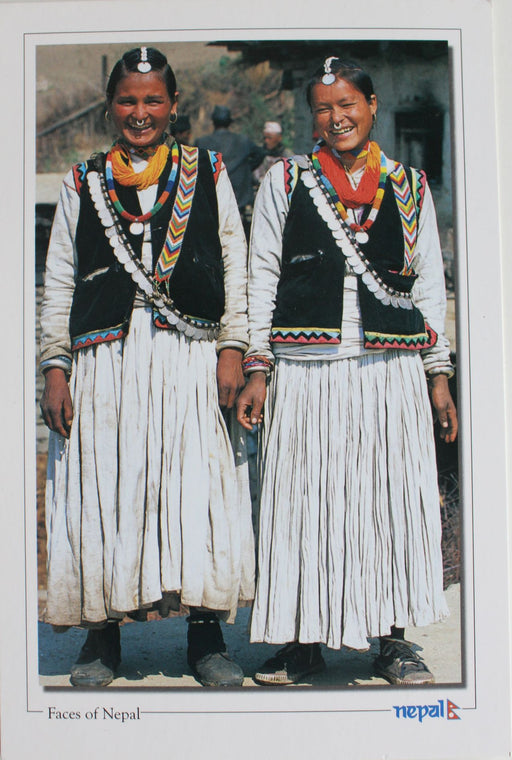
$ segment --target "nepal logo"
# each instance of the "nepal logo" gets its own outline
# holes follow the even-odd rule
[[[461,716],[456,711],[461,709],[449,699],[444,700],[438,700],[437,703],[429,705],[411,705],[393,706],[396,718],[401,719],[408,719],[417,720],[421,723],[427,718],[438,718],[450,720],[460,720]]]

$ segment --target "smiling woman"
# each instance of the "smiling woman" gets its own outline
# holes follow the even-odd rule
[[[370,94],[368,98],[361,91],[348,81],[337,78],[333,84],[327,86],[321,82],[314,87],[311,96],[311,106],[317,133],[325,142],[331,150],[352,154],[345,157],[344,164],[356,169],[364,163],[364,158],[359,159],[359,164],[356,163],[357,155],[368,139],[377,110],[377,100],[375,94]]]
[[[179,145],[167,134],[169,122],[176,119],[178,94],[174,74],[165,57],[156,49],[143,47],[128,51],[113,69],[107,88],[107,107],[118,136],[111,149],[73,167],[64,180],[48,251],[42,314],[41,367],[46,379],[41,408],[50,432],[46,510],[48,541],[48,594],[45,621],[58,626],[80,625],[88,630],[86,641],[70,673],[73,686],[104,686],[113,680],[121,658],[119,623],[127,613],[142,620],[153,607],[164,616],[181,604],[189,606],[188,661],[199,682],[210,687],[241,685],[243,671],[226,653],[219,618],[233,622],[239,599],[252,599],[254,564],[250,498],[242,428],[228,422],[236,395],[243,385],[242,354],[247,345],[245,239],[236,201],[220,154]]]
[[[110,105],[110,111],[114,123],[123,139],[132,146],[147,147],[158,143],[162,135],[167,128],[172,115],[176,114],[177,105],[176,92],[173,103],[170,98],[165,85],[160,75],[155,73],[143,74],[132,73],[122,79],[117,88],[116,93]]]
[[[135,70],[131,70],[133,63],[128,56],[114,68],[107,89],[107,102],[112,120],[122,139],[130,146],[145,148],[158,144],[171,121],[176,119],[178,99],[174,74],[168,65],[162,66],[162,55],[150,48],[146,50],[144,61],[137,61]],[[149,70],[144,69],[149,65]]]
[[[251,623],[251,641],[288,644],[260,667],[255,677],[261,684],[292,684],[325,667],[320,647],[366,649],[369,637],[379,637],[381,650],[374,667],[390,683],[416,686],[433,682],[434,676],[404,636],[405,625],[423,625],[442,619],[448,610],[443,596],[440,509],[428,388],[447,443],[457,436],[457,415],[446,382],[453,371],[444,330],[445,298],[442,260],[432,199],[424,173],[388,158],[370,135],[378,104],[370,77],[358,65],[331,56],[314,74],[306,91],[320,140],[310,155],[284,159],[270,168],[261,185],[254,207],[249,269],[249,350],[243,364],[250,379],[238,399],[238,420],[249,428],[262,421],[261,488],[257,588]]]

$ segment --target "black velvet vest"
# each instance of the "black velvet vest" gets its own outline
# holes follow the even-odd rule
[[[80,192],[80,208],[75,240],[78,257],[78,271],[70,317],[70,332],[74,349],[93,343],[119,338],[127,333],[137,286],[115,257],[91,198],[85,174]],[[218,212],[214,178],[208,151],[199,150],[197,181],[189,219],[180,254],[169,281],[169,295],[183,314],[213,323],[218,322],[224,311],[224,293],[222,251],[218,233]],[[154,268],[165,242],[177,190],[177,181],[166,203],[150,220]],[[141,211],[136,190],[114,183],[121,205],[131,214],[140,215]],[[140,258],[142,247],[142,235],[131,235],[128,221],[121,218],[121,224],[136,255]],[[161,175],[157,195],[157,199],[165,187],[171,166],[170,157]],[[105,156],[101,155],[84,166],[85,172],[94,170],[98,161],[104,169]]]
[[[319,214],[306,186],[299,177],[293,192],[283,234],[282,268],[276,296],[276,304],[273,316],[271,341],[281,343],[340,343],[343,308],[343,283],[345,271],[345,258],[326,223]],[[365,285],[358,275],[358,290],[366,347],[423,348],[434,343],[437,337],[428,326],[417,308],[407,309],[383,305]],[[399,274],[404,267],[404,241],[402,224],[391,181],[388,176],[381,206],[376,219],[370,228],[368,242],[359,247],[385,284],[401,292],[410,293],[416,276]],[[411,170],[405,169],[410,182]]]

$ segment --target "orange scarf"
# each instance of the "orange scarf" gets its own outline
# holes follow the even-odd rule
[[[357,188],[353,188],[348,178],[341,162],[326,145],[322,146],[316,154],[324,173],[333,186],[340,200],[345,207],[354,208],[373,203],[379,185],[380,173],[380,149],[377,143],[372,141],[369,146],[365,170]]]

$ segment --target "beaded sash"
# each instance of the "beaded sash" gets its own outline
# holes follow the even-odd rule
[[[165,242],[155,269],[155,279],[159,282],[169,280],[180,254],[190,215],[198,174],[198,148],[182,146],[182,158],[177,193]]]

